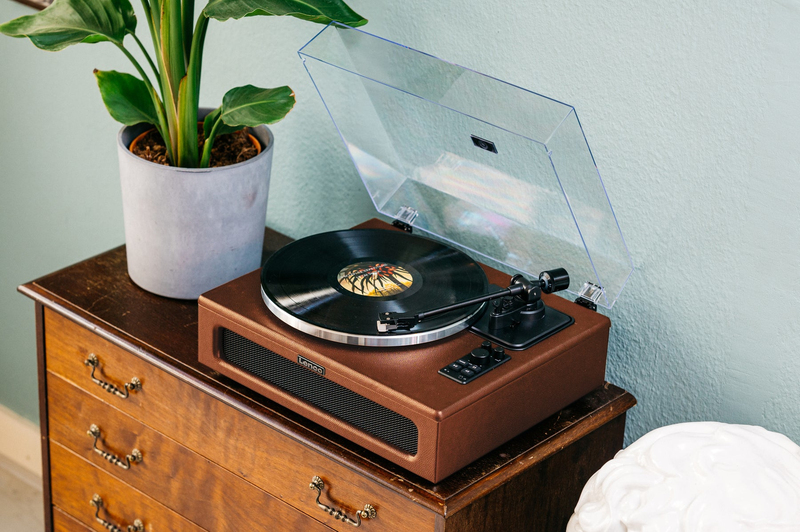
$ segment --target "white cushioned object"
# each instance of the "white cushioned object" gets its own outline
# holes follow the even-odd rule
[[[800,532],[800,447],[783,435],[768,431],[763,427],[704,422],[678,424],[660,428],[647,434],[619,453],[599,470],[586,484],[566,532]]]

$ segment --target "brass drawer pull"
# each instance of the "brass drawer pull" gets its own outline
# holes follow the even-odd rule
[[[133,377],[129,383],[124,384],[124,391],[114,385],[99,379],[95,377],[95,371],[99,366],[99,358],[92,352],[84,362],[84,364],[93,368],[90,376],[93,382],[102,387],[106,391],[114,394],[124,399],[128,398],[130,391],[140,390],[142,387],[141,381],[137,377]]]
[[[375,508],[369,504],[365,504],[364,510],[356,512],[357,520],[354,520],[348,517],[339,509],[335,509],[320,502],[320,497],[325,484],[320,477],[314,476],[309,487],[317,492],[316,503],[318,507],[325,511],[336,519],[339,519],[345,523],[358,527],[361,525],[362,519],[374,519],[377,515]]]
[[[87,432],[87,435],[94,438],[93,450],[111,463],[120,467],[126,470],[130,468],[132,463],[141,462],[143,458],[142,453],[137,449],[133,449],[131,454],[125,456],[125,461],[122,460],[115,455],[106,451],[102,450],[97,447],[97,443],[101,436],[101,432],[99,427],[93,424],[92,424]]]
[[[125,532],[122,528],[107,521],[98,516],[104,500],[97,494],[94,494],[90,503],[90,504],[96,508],[95,517],[96,521],[102,525],[103,527],[112,532]],[[141,520],[136,519],[133,524],[126,527],[127,532],[144,532],[145,528]]]

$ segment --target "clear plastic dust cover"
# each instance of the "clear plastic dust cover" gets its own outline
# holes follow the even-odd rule
[[[634,267],[578,118],[572,106],[347,26],[331,23],[298,51],[379,213],[411,224],[415,230],[463,249],[475,259],[510,273],[519,272],[535,278],[543,270],[562,267],[568,270],[571,280],[570,291],[576,294],[582,290],[600,305],[611,309]]]

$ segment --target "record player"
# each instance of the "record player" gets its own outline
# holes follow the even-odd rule
[[[377,209],[395,223],[372,220],[354,229],[327,232],[300,239],[277,251],[262,268],[202,295],[199,301],[199,359],[204,364],[429,481],[440,480],[603,384],[610,320],[596,311],[597,306],[612,308],[634,267],[576,114],[571,106],[349,27],[333,23],[316,35],[299,53]]]

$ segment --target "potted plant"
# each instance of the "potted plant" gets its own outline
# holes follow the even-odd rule
[[[356,27],[368,22],[340,0],[210,0],[196,17],[194,0],[141,0],[154,50],[155,60],[135,33],[137,20],[129,0],[56,0],[43,11],[0,24],[0,32],[13,37],[27,37],[39,48],[55,52],[73,44],[107,42],[117,47],[131,62],[139,76],[113,71],[94,71],[103,100],[112,117],[125,125],[118,138],[129,276],[142,288],[164,296],[189,299],[260,266],[269,176],[274,138],[265,125],[281,120],[295,104],[294,92],[287,86],[265,89],[248,85],[227,91],[220,106],[212,110],[198,108],[204,42],[210,19],[222,21],[256,15],[291,16],[324,25],[334,20]],[[256,155],[242,162],[213,168],[221,139]],[[145,133],[147,146],[137,148],[149,161],[131,153],[131,142]],[[129,35],[146,60],[145,69],[124,42]]]

